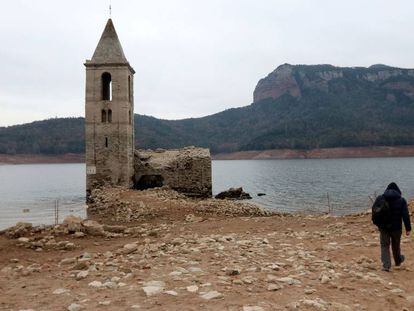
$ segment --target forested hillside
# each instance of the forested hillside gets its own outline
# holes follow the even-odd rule
[[[213,153],[246,150],[258,150],[283,148],[304,149],[335,147],[386,145],[414,145],[414,70],[394,68],[382,65],[378,65],[367,68],[341,68],[328,65],[308,66],[302,65],[294,66],[285,64],[279,67],[265,78],[259,81],[254,93],[254,103],[245,107],[227,110],[207,117],[172,121],[139,115],[135,115],[135,131],[137,148],[171,148],[192,145],[210,147]],[[49,154],[78,153],[84,152],[84,118],[62,118],[34,122],[29,124],[0,128],[0,153],[14,154],[31,153]]]

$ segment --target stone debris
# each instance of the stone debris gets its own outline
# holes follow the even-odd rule
[[[70,290],[68,289],[62,288],[60,288],[53,291],[54,296],[55,295],[59,295],[64,294],[70,292]]]
[[[278,282],[285,283],[289,285],[297,285],[301,284],[301,281],[298,280],[291,277],[281,277],[283,278],[278,278],[276,279]]]
[[[86,234],[82,232],[76,232],[73,234],[75,238],[82,238],[86,236]]]
[[[77,281],[84,279],[89,275],[89,271],[85,270],[84,271],[80,271],[76,276],[76,280],[79,280]]]
[[[75,257],[68,257],[70,258],[65,258],[60,261],[59,265],[67,265],[74,264],[76,262],[77,258]]]
[[[98,302],[98,305],[104,306],[108,306],[112,303],[111,302],[110,300],[104,300],[106,301],[102,301]]]
[[[92,236],[105,236],[105,232],[103,226],[97,222],[92,220],[86,220],[82,222],[82,223],[85,233]]]
[[[165,282],[161,281],[148,281],[150,282],[145,282],[143,287],[142,288],[146,295],[149,297],[163,292],[165,287]]]
[[[276,213],[251,203],[234,202],[226,200],[215,200],[211,199],[202,201],[196,204],[195,208],[198,213],[209,215],[220,216],[235,217],[239,216],[254,217],[262,217],[276,215]]]
[[[219,292],[215,291],[210,291],[208,292],[207,292],[203,294],[201,294],[201,298],[206,300],[217,299],[223,298],[223,294]]]
[[[93,281],[89,283],[88,286],[94,288],[99,289],[103,287],[104,285],[103,286],[102,282],[98,281]]]
[[[190,222],[194,223],[195,222],[199,222],[203,221],[203,218],[202,217],[198,217],[192,214],[188,214],[187,216],[186,214],[185,220],[186,222]]]
[[[73,304],[70,304],[67,308],[68,311],[78,311],[82,309],[82,306],[76,303],[71,303]]]
[[[196,285],[190,285],[192,286],[187,286],[187,288],[186,288],[188,292],[193,293],[197,292],[199,289],[200,288]]]
[[[21,243],[26,244],[30,242],[30,239],[25,237],[21,237],[16,240]]]
[[[28,223],[18,223],[14,226],[1,231],[0,233],[11,239],[16,239],[17,244],[23,247],[32,249],[36,251],[51,250],[51,249],[68,251],[75,250],[77,246],[77,244],[73,242],[64,240],[58,241],[57,239],[67,235],[72,236],[75,238],[82,238],[86,236],[109,237],[122,237],[130,234],[133,228],[127,228],[123,226],[105,226],[93,220],[82,220],[80,217],[69,215],[64,220],[62,224],[54,226],[39,226],[35,227]],[[128,229],[130,232],[124,232]]]
[[[314,300],[309,299],[305,299],[301,300],[301,302],[304,306],[311,307],[318,310],[327,310],[329,305],[327,302],[319,298],[318,298]]]
[[[71,233],[81,232],[83,229],[82,222],[82,218],[72,215],[68,215],[70,216],[65,217],[62,224],[67,227],[68,232]]]
[[[270,284],[269,286],[268,284],[267,290],[270,291],[277,291],[283,288],[281,285],[277,284]]]
[[[172,213],[186,210],[187,214],[182,216],[188,222],[198,222],[203,221],[203,216],[226,216],[230,217],[241,216],[269,216],[276,215],[276,213],[252,203],[248,203],[216,199],[205,199],[189,198],[184,195],[166,187],[150,189],[142,191],[130,190],[118,187],[114,188],[97,189],[93,190],[90,197],[92,202],[88,209],[95,218],[104,219],[109,219],[121,222],[130,222],[142,220],[148,218],[153,218],[166,213]],[[126,229],[123,233],[132,233],[132,229]],[[151,204],[143,203],[151,200]]]
[[[124,245],[123,249],[120,251],[125,254],[129,254],[135,252],[138,248],[138,247],[137,243],[132,243]]]
[[[304,293],[307,295],[311,295],[315,293],[316,291],[317,290],[312,288],[308,288],[306,289],[305,289]]]
[[[19,222],[14,226],[9,228],[8,228],[5,230],[1,231],[1,233],[5,234],[6,237],[16,239],[26,235],[31,231],[33,227],[31,223]]]

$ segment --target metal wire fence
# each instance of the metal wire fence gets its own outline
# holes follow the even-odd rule
[[[86,204],[80,201],[68,200],[57,198],[53,200],[42,200],[34,201],[22,200],[10,202],[3,202],[2,207],[0,210],[0,230],[14,225],[18,222],[29,222],[35,225],[55,225],[61,223],[67,215],[75,215],[86,219]]]

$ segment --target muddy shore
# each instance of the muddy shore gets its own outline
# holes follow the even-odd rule
[[[68,224],[55,227],[16,229],[0,234],[0,310],[235,310],[250,311],[273,310],[414,310],[413,270],[414,250],[411,238],[403,237],[402,248],[408,260],[402,266],[389,273],[380,270],[378,233],[367,214],[339,217],[271,214],[250,204],[225,201],[187,199],[176,193],[165,190],[141,191],[115,190],[108,193],[98,193],[95,205],[95,220],[82,223],[75,220]],[[103,217],[103,209],[115,206],[122,213],[118,220],[113,217]]]
[[[373,147],[359,147],[337,148],[326,148],[307,150],[283,149],[277,149],[258,151],[244,151],[229,153],[212,154],[213,160],[252,160],[275,159],[319,159],[342,158],[363,158],[386,157],[414,157],[414,146],[397,146],[393,147],[383,146],[375,146]],[[40,163],[44,164],[49,163],[85,163],[84,154],[68,154],[52,156],[23,154],[13,155],[0,154],[0,164],[33,164]]]
[[[16,155],[0,154],[0,164],[43,164],[66,163],[84,163],[85,159],[84,154],[67,154],[50,156],[46,155],[40,155],[22,154]]]
[[[373,147],[358,147],[336,148],[326,148],[307,150],[283,149],[277,149],[258,151],[244,151],[218,154],[214,155],[214,159],[219,160],[253,160],[276,159],[323,159],[346,158],[364,158],[387,157],[410,157],[414,156],[414,146],[398,146],[394,147],[382,146],[375,146]]]

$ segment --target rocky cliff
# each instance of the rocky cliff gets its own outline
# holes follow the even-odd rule
[[[396,97],[393,91],[400,91],[406,96],[412,99],[414,98],[414,69],[407,69],[395,68],[383,65],[374,65],[368,68],[360,67],[337,67],[329,65],[316,65],[312,66],[283,64],[277,68],[266,77],[259,81],[254,91],[254,103],[268,98],[277,99],[283,95],[287,94],[295,98],[300,98],[304,89],[317,90],[325,92],[336,92],[341,91],[346,92],[348,87],[352,87],[353,84],[359,84],[358,86],[368,85],[372,87],[380,89],[385,92],[388,100],[395,101]]]

